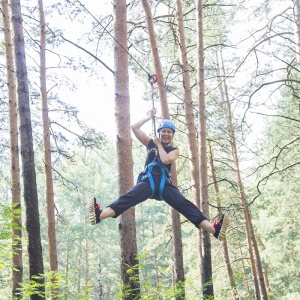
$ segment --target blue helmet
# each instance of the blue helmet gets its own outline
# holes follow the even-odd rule
[[[175,133],[175,129],[176,130],[174,122],[170,120],[166,119],[165,119],[161,121],[157,130],[158,134],[162,129],[163,128],[168,128],[172,129],[173,133]]]

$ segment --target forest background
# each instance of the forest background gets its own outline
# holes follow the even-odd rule
[[[242,205],[232,150],[233,138],[236,144],[241,177],[259,251],[269,299],[300,299],[299,274],[300,263],[299,194],[299,116],[300,112],[299,81],[298,1],[203,1],[204,73],[208,156],[208,188],[211,220],[218,217],[218,206],[231,215],[231,224],[227,237],[227,246],[233,274],[229,281],[221,242],[212,239],[212,277],[215,299],[266,299],[255,292]],[[47,86],[54,193],[60,299],[122,299],[120,264],[122,260],[118,234],[118,220],[110,219],[96,226],[90,226],[87,217],[86,199],[95,195],[103,208],[118,197],[118,182],[114,82],[114,59],[113,4],[107,1],[69,1],[45,1]],[[135,212],[137,251],[139,256],[140,282],[143,299],[181,299],[174,290],[174,268],[170,210],[166,203],[150,200],[137,206]],[[171,118],[177,126],[175,144],[181,150],[177,165],[178,187],[189,200],[193,198],[189,159],[181,65],[175,1],[149,1],[152,12]],[[44,267],[47,275],[50,270],[47,222],[39,64],[40,42],[38,1],[21,1],[26,53],[40,220]],[[129,69],[130,121],[134,122],[144,116],[152,107],[152,91],[147,72],[155,73],[142,1],[127,2]],[[3,42],[1,49],[1,98],[0,102],[1,140],[0,175],[1,232],[0,293],[4,299],[11,299],[12,286],[11,205],[10,143],[9,106],[6,73],[5,46]],[[203,299],[195,227],[181,217],[181,230],[185,280],[185,299]],[[196,2],[184,0],[183,5],[187,49],[195,119],[200,118],[197,101],[197,54]],[[22,230],[24,279],[23,299],[28,299],[32,291],[28,277],[27,235],[25,225]],[[145,149],[132,139],[134,179],[144,167]],[[162,114],[156,85],[154,95],[159,121]],[[143,127],[147,133],[153,134],[150,122]],[[51,287],[46,287],[46,299]],[[230,130],[229,115],[234,133]],[[26,218],[22,209],[22,220]]]

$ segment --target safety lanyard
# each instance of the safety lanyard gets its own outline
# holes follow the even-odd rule
[[[154,85],[158,80],[158,76],[155,74],[149,74],[148,72],[148,80],[151,86],[152,94],[152,104],[153,108],[155,107],[154,102]],[[154,135],[156,135],[156,126],[155,117],[154,115],[152,119],[153,129]]]

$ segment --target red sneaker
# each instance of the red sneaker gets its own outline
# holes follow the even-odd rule
[[[89,217],[91,225],[94,225],[100,222],[100,215],[102,211],[101,209],[100,211],[100,206],[101,205],[97,204],[96,199],[97,198],[93,197],[89,199],[88,204]]]
[[[215,228],[215,232],[214,237],[220,240],[221,241],[225,238],[226,234],[226,231],[229,225],[230,221],[230,219],[228,215],[227,214],[223,214],[222,217],[218,223],[215,221],[214,220],[213,225]]]

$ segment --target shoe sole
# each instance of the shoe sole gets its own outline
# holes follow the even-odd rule
[[[224,214],[223,222],[218,238],[221,241],[225,238],[227,229],[228,229],[230,223],[230,219],[228,215],[226,214]]]
[[[91,225],[95,225],[96,223],[95,206],[95,198],[93,197],[88,200],[88,204],[89,218]]]

